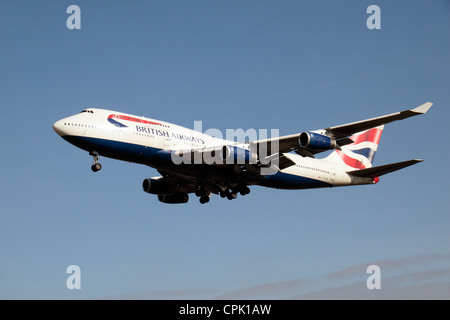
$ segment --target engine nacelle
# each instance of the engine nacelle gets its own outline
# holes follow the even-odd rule
[[[142,184],[143,188],[143,190],[147,193],[161,195],[173,194],[175,191],[174,186],[166,182],[159,179],[151,178],[149,178],[144,180]]]
[[[299,139],[299,145],[304,148],[323,150],[328,150],[335,149],[337,146],[336,140],[324,135],[319,134],[311,132],[304,132],[300,134]]]
[[[258,159],[257,154],[248,149],[243,148],[235,146],[222,146],[222,160],[227,164],[256,164]]]
[[[189,198],[188,194],[181,192],[178,191],[173,194],[159,194],[158,196],[158,200],[161,202],[171,204],[176,204],[187,203],[189,199]]]

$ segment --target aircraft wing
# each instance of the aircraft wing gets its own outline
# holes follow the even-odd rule
[[[172,150],[180,159],[184,156],[192,163],[196,163],[195,160],[197,156],[201,159],[206,156],[221,154],[223,155],[233,153],[251,161],[247,168],[266,166],[270,163],[275,163],[277,167],[281,170],[296,164],[291,160],[283,155],[292,151],[304,157],[314,157],[315,154],[330,150],[331,149],[315,149],[301,146],[299,141],[302,133],[294,134],[255,141],[251,142],[244,148],[237,145],[220,145],[212,147],[184,150]],[[353,143],[349,137],[356,133],[395,121],[426,113],[433,104],[428,102],[416,108],[378,117],[323,129],[311,131],[310,132],[328,137],[335,140],[336,144],[335,148],[338,149],[342,146]],[[227,165],[227,162],[216,162],[210,162],[219,165]],[[258,155],[258,161],[256,161],[256,155]]]
[[[197,181],[188,176],[174,173],[170,173],[166,171],[160,170],[157,171],[161,174],[163,180],[168,183],[183,188],[182,192],[190,193],[194,191],[197,187]]]
[[[189,194],[194,192],[198,189],[200,185],[198,177],[192,177],[191,175],[187,175],[159,170],[158,171],[161,175],[161,181],[167,182],[169,184],[176,186],[176,190],[182,192]],[[218,179],[208,178],[210,179],[203,179],[204,188],[213,193],[217,194],[224,188],[224,184]]]
[[[378,117],[323,129],[311,131],[312,132],[327,136],[336,140],[337,148],[341,146],[353,143],[353,142],[349,137],[355,133],[376,127],[395,121],[426,113],[432,105],[430,101],[416,108]],[[328,150],[302,148],[300,145],[299,140],[301,133],[250,142],[250,149],[257,150],[259,155],[262,150],[267,156],[277,152],[282,153],[293,151],[303,156],[314,157],[314,154]]]
[[[323,130],[327,133],[328,137],[329,136],[337,139],[347,137],[359,132],[392,122],[405,119],[414,116],[426,113],[432,105],[430,101],[416,108],[395,113],[383,116],[365,120],[342,125],[328,128]]]

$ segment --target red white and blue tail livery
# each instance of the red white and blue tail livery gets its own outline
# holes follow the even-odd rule
[[[366,130],[355,134],[350,137],[353,143],[344,146],[339,150],[333,151],[327,159],[332,160],[339,162],[339,158],[341,159],[342,163],[354,169],[362,169],[372,167],[372,165],[384,127],[384,125],[378,127]]]
[[[101,166],[98,160],[101,156],[150,166],[158,170],[161,176],[144,179],[142,184],[144,191],[156,195],[162,203],[187,203],[192,192],[199,197],[201,203],[208,202],[212,194],[218,194],[231,200],[236,198],[238,194],[245,195],[250,192],[250,186],[256,185],[281,189],[302,189],[371,184],[377,183],[382,175],[410,166],[422,161],[417,159],[376,166],[372,165],[384,127],[388,123],[427,113],[433,103],[428,102],[416,108],[370,119],[322,129],[242,143],[218,138],[167,122],[104,109],[88,108],[77,114],[55,122],[53,127],[57,134],[72,144],[88,152],[93,158],[92,172],[100,171]],[[317,158],[318,153],[330,152],[322,158]]]

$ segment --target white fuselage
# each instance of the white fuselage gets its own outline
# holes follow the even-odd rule
[[[159,170],[169,171],[195,177],[203,175],[216,179],[220,179],[222,167],[206,166],[178,166],[171,162],[171,153],[177,150],[195,150],[226,145],[239,145],[245,149],[246,145],[213,137],[200,132],[163,121],[103,109],[89,108],[78,114],[57,121],[54,125],[54,130],[67,141],[88,152],[116,159],[149,165]],[[276,170],[275,174],[257,178],[247,181],[248,184],[257,184],[269,187],[288,189],[297,189],[327,187],[362,184],[373,184],[372,179],[352,177],[346,173],[350,167],[324,159],[306,158],[291,152],[284,155],[296,164],[281,170]]]

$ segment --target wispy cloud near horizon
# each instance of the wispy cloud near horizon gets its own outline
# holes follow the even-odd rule
[[[385,259],[352,265],[337,271],[319,277],[308,279],[295,279],[269,283],[257,284],[226,292],[220,292],[220,289],[204,288],[138,292],[100,298],[105,299],[212,299],[222,300],[242,299],[446,299],[450,299],[450,254],[425,254],[395,259]],[[375,264],[381,267],[381,290],[369,290],[366,286],[366,281],[369,275],[366,271],[367,266]]]
[[[254,286],[238,290],[221,295],[216,298],[237,299],[269,298],[282,299],[450,299],[450,254],[425,254],[395,259],[386,259],[353,265],[329,274],[313,279],[299,279]],[[366,286],[366,281],[369,275],[365,269],[372,264],[378,265],[381,269],[382,286],[380,290],[369,290]]]

